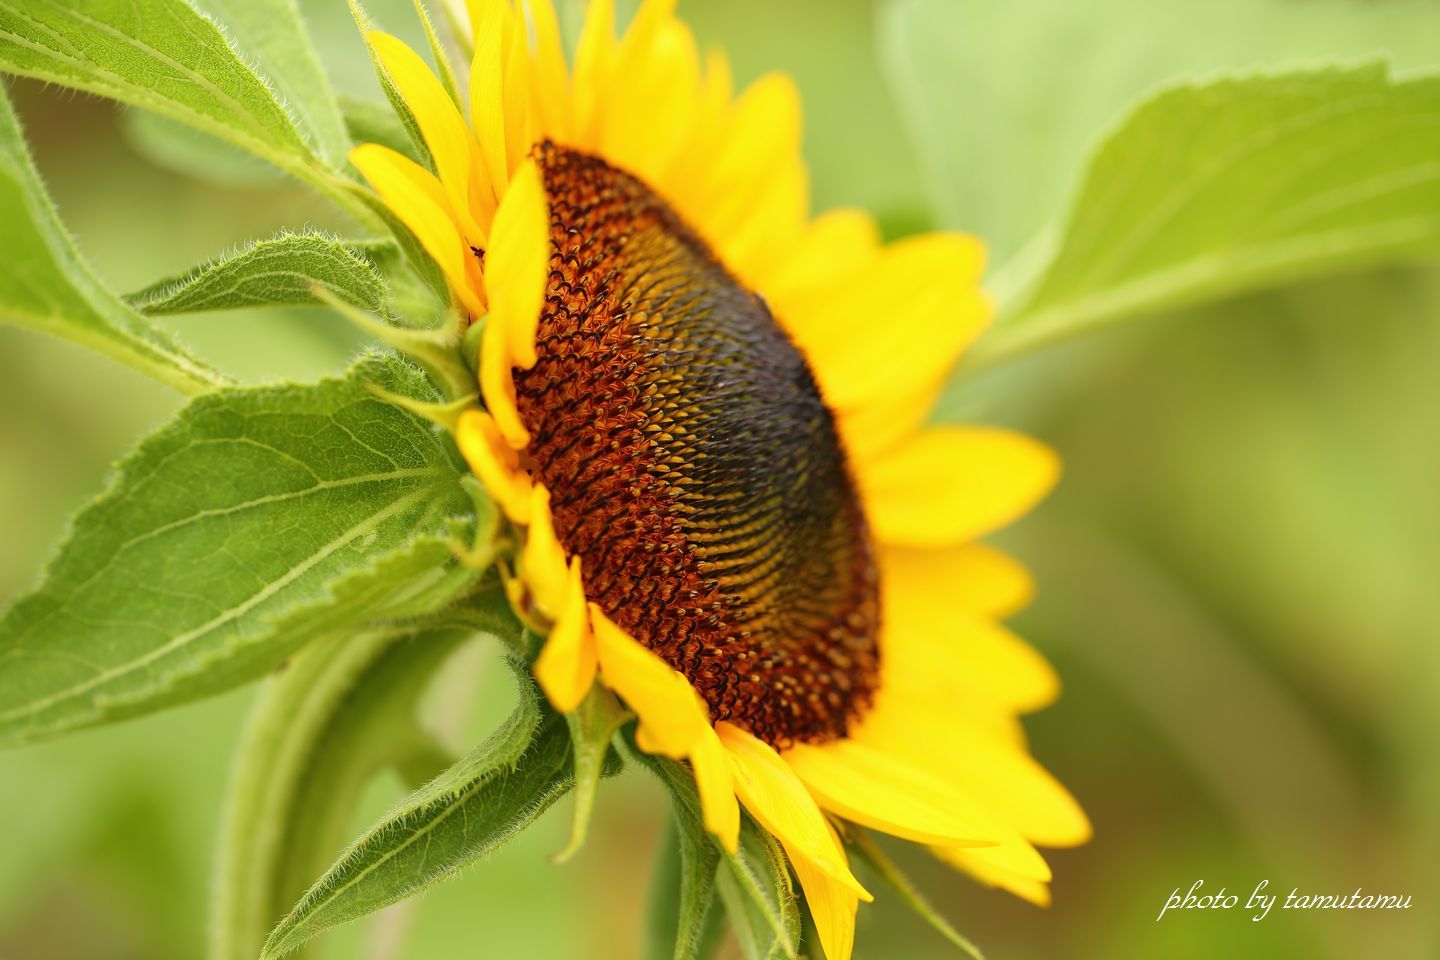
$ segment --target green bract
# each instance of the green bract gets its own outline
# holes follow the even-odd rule
[[[704,830],[692,777],[681,765],[636,751],[629,716],[608,693],[562,720],[537,693],[525,662],[535,651],[490,566],[497,522],[440,424],[468,402],[475,381],[438,268],[346,166],[353,140],[381,141],[428,163],[415,123],[377,62],[380,99],[358,100],[334,93],[292,0],[97,0],[0,3],[0,70],[111,99],[140,110],[139,132],[180,166],[205,167],[216,145],[243,151],[329,198],[348,225],[336,236],[297,225],[121,297],[101,284],[75,249],[33,165],[7,95],[0,91],[0,320],[52,333],[105,354],[194,398],[117,465],[112,483],[81,511],[38,584],[0,615],[0,745],[19,745],[155,711],[267,677],[237,755],[218,859],[210,960],[284,957],[329,927],[363,916],[439,882],[512,838],[574,787],[576,816],[567,857],[582,842],[598,783],[625,758],[654,774],[672,799],[674,827],[650,895],[648,960],[700,960],[711,955],[727,922],[747,959],[794,958],[807,948],[788,866],[777,843],[747,819],[738,853],[726,854]],[[994,116],[1043,102],[973,105],[955,97],[1020,28],[1012,13],[988,13],[987,29],[932,29],[965,13],[938,0],[905,0],[885,8],[886,50],[948,226],[986,228],[1008,259],[994,267],[1004,312],[967,364],[998,363],[1060,338],[1326,273],[1440,252],[1440,78],[1395,74],[1381,61],[1176,77],[1112,124],[1082,167],[1078,141],[978,150],[1006,130]],[[238,385],[184,348],[160,324],[168,315],[298,303],[351,311],[378,342],[341,377],[310,384]],[[499,638],[518,678],[515,711],[487,740],[460,751],[416,721],[427,690],[458,648],[479,634]],[[357,838],[350,827],[357,794],[383,770],[397,770],[414,792]],[[882,851],[855,835],[856,858],[893,885],[960,951],[975,949],[922,900]],[[1044,209],[975,186],[1020,152],[1035,177],[1012,180]],[[1114,106],[1099,94],[1082,104],[1086,139]],[[1110,0],[1116,10],[1143,17],[1134,0]],[[424,32],[438,58],[443,43],[427,19]],[[368,30],[368,14],[352,1],[353,20]],[[440,58],[442,82],[459,86]],[[1076,185],[1064,206],[1062,178]]]
[[[141,312],[152,315],[233,309],[255,306],[324,303],[317,291],[326,291],[335,297],[372,312],[390,313],[388,284],[365,254],[365,246],[318,234],[287,234],[260,242],[208,264],[198,266],[180,276],[166,279],[126,296],[126,301]]]

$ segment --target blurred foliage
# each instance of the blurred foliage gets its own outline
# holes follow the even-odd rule
[[[1068,695],[1029,724],[1035,752],[1080,796],[1098,825],[1092,845],[1056,855],[1055,906],[1048,914],[963,880],[911,850],[888,850],[990,958],[1126,956],[1434,957],[1440,943],[1434,904],[1440,884],[1440,746],[1440,601],[1431,582],[1440,564],[1440,456],[1430,438],[1440,385],[1440,268],[1424,265],[1312,282],[1065,345],[969,381],[948,395],[944,413],[1024,426],[1059,447],[1068,468],[1060,493],[1005,540],[1036,568],[1041,592],[1018,628],[1058,663]],[[1402,69],[1435,64],[1440,52],[1440,7],[1423,0],[1260,0],[1063,2],[686,0],[682,6],[702,40],[727,47],[742,81],[774,67],[793,71],[803,90],[817,202],[870,206],[894,234],[936,223],[981,231],[1001,258],[1020,249],[1065,198],[1087,149],[1127,105],[1170,76],[1333,55],[1389,54]],[[188,960],[202,954],[208,878],[228,761],[251,692],[0,756],[0,955],[9,960]],[[301,188],[217,164],[197,178],[195,157],[156,152],[151,125],[104,103],[19,82],[10,85],[38,163],[82,252],[112,289],[133,290],[282,227],[342,230],[344,219]],[[604,793],[588,847],[567,867],[550,865],[569,827],[558,813],[458,881],[321,939],[334,957],[436,956],[442,946],[490,956],[631,958],[637,954],[649,866],[666,820],[659,789],[640,773]],[[0,598],[16,595],[35,575],[75,505],[100,488],[111,462],[180,405],[164,388],[70,345],[6,327],[0,331]],[[247,382],[336,373],[362,340],[328,310],[300,308],[172,318],[195,351]],[[1170,891],[1199,879],[1246,893],[1262,878],[1278,889],[1409,892],[1420,905],[1407,913],[1275,914],[1256,925],[1242,912],[1153,919]],[[859,957],[912,960],[952,955],[943,940],[887,897],[860,916]],[[304,0],[327,69],[350,97],[378,98],[369,65],[341,2]],[[473,732],[508,709],[503,670],[482,677]],[[421,44],[407,1],[366,4],[385,27]],[[365,794],[355,828],[371,823],[405,788],[397,779]]]
[[[1088,150],[1124,115],[1126,108],[1172,78],[1310,64],[1329,59],[1357,60],[1383,54],[1402,72],[1435,65],[1440,42],[1440,7],[1429,0],[1100,0],[1082,4],[1053,0],[990,4],[968,0],[895,0],[881,5],[880,36],[886,70],[917,146],[938,224],[985,235],[997,262],[1006,259],[1063,209]]]

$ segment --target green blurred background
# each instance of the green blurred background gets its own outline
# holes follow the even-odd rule
[[[906,849],[895,851],[954,922],[994,958],[1440,957],[1440,497],[1440,266],[1422,263],[1312,282],[1091,337],[955,385],[942,404],[943,417],[1020,426],[1058,447],[1067,465],[1064,485],[1037,513],[1001,538],[1037,571],[1040,596],[1016,623],[1064,675],[1065,697],[1030,723],[1034,752],[1076,791],[1097,825],[1091,846],[1054,854],[1056,906],[1044,912],[966,881]],[[877,212],[891,236],[942,225],[982,233],[1001,263],[1062,208],[1089,147],[1144,92],[1177,75],[1387,53],[1402,70],[1440,66],[1440,4],[1416,0],[992,1],[982,0],[686,0],[680,6],[703,41],[727,47],[743,79],[777,67],[796,75],[807,102],[807,143],[818,207],[858,203]],[[203,955],[209,867],[230,754],[252,690],[0,756],[0,960],[190,960]],[[36,83],[10,88],[59,208],[93,266],[116,289],[129,290],[285,225],[344,226],[323,203],[248,163],[174,140],[149,119]],[[665,823],[664,798],[642,773],[628,773],[605,789],[589,847],[567,867],[548,864],[569,826],[563,812],[424,898],[327,936],[324,953],[334,957],[633,958],[639,949],[649,861]],[[0,601],[31,583],[74,507],[103,487],[110,464],[180,404],[161,387],[68,344],[3,327],[0,353]],[[296,310],[181,317],[174,326],[204,355],[248,381],[339,371],[362,341],[324,310]],[[1275,913],[1255,924],[1244,910],[1155,917],[1168,894],[1197,880],[1246,895],[1261,879],[1280,891],[1411,894],[1411,911]],[[904,960],[954,955],[938,936],[884,897],[861,912],[858,957]],[[337,83],[356,97],[378,97],[363,49],[340,0],[301,2]],[[418,40],[406,2],[367,4],[386,28]],[[380,782],[364,800],[356,831],[401,793],[400,782]],[[484,682],[477,726],[503,708],[503,683]]]

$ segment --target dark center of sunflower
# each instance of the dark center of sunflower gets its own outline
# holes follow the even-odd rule
[[[838,738],[870,700],[877,678],[877,576],[866,525],[834,426],[806,362],[759,297],[741,287],[667,205],[641,182],[594,157],[546,143],[536,149],[550,204],[552,249],[546,304],[538,327],[538,363],[515,376],[520,416],[533,436],[527,451],[529,467],[550,491],[557,535],[569,553],[581,557],[587,595],[624,629],[686,676],[709,704],[713,721],[731,720],[776,746]]]

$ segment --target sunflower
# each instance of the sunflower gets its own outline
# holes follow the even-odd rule
[[[589,6],[571,64],[550,1],[472,0],[468,118],[420,56],[390,34],[366,35],[425,142],[435,172],[380,144],[356,147],[350,159],[441,268],[468,324],[480,324],[479,406],[460,415],[457,444],[513,529],[514,555],[505,568],[517,612],[547,635],[532,670],[555,709],[572,712],[599,682],[633,711],[639,748],[688,762],[708,830],[733,851],[743,808],[784,846],[830,960],[850,957],[857,903],[872,897],[850,872],[841,837],[852,823],[914,841],[985,882],[1044,905],[1051,871],[1035,847],[1084,843],[1091,828],[1072,796],[1029,756],[1017,717],[1053,701],[1059,686],[1050,665],[997,622],[1026,602],[1032,587],[1024,569],[977,539],[1024,514],[1057,480],[1058,459],[1038,442],[1005,430],[924,425],[947,372],[992,314],[979,283],[985,251],[975,238],[945,232],[882,243],[871,217],[851,209],[810,216],[798,94],[787,76],[765,75],[736,95],[723,53],[701,54],[670,0],[647,0],[618,38],[611,0]]]

